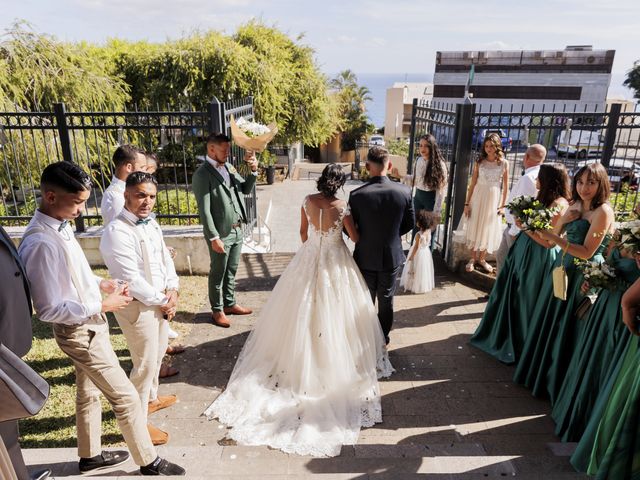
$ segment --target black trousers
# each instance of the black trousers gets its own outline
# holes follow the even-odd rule
[[[361,270],[370,292],[373,302],[378,304],[378,318],[387,343],[389,342],[389,336],[393,323],[393,299],[396,288],[397,278],[402,269],[402,264],[390,270],[380,271]]]
[[[18,440],[18,423],[15,419],[14,421],[0,422],[0,434],[11,459],[12,464],[19,480],[27,480],[30,478],[26,467],[24,461]]]

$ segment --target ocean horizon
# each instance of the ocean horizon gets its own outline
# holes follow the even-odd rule
[[[409,73],[356,73],[359,84],[368,88],[371,93],[372,100],[366,103],[367,114],[371,122],[378,128],[384,127],[386,92],[387,88],[391,88],[395,82],[433,82],[433,74]],[[633,91],[622,85],[626,77],[626,73],[612,73],[611,82],[608,93],[608,97],[616,96],[628,99],[633,99]]]

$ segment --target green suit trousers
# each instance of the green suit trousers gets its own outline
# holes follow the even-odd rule
[[[208,285],[209,297],[212,311],[216,312],[223,311],[223,307],[231,307],[236,304],[235,295],[235,276],[239,263],[243,241],[242,227],[237,227],[232,229],[229,235],[221,239],[225,247],[225,252],[221,254],[214,251],[211,246],[211,242],[206,239],[210,255],[210,270],[208,280]]]

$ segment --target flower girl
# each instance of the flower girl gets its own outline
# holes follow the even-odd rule
[[[416,226],[419,230],[416,236],[408,258],[403,270],[401,278],[401,285],[406,291],[410,291],[414,293],[424,293],[430,291],[434,288],[434,269],[431,251],[429,247],[431,240],[432,230],[435,229],[438,223],[436,215],[426,210],[419,210],[416,215]]]

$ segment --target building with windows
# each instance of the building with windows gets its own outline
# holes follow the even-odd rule
[[[468,82],[472,65],[474,72],[469,92],[478,110],[496,112],[541,111],[550,112],[562,108],[566,111],[604,111],[610,81],[615,50],[594,50],[592,46],[568,46],[563,50],[481,51],[449,51],[437,52],[434,77],[433,101],[459,103],[465,98],[465,88]]]
[[[412,103],[414,98],[417,98],[419,102],[428,101],[433,97],[433,83],[397,82],[391,88],[386,89],[385,115],[384,132],[385,139],[390,140],[400,138],[405,138],[410,135],[410,131],[412,112]]]

